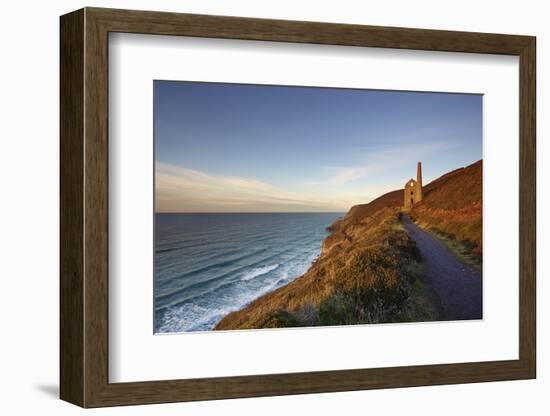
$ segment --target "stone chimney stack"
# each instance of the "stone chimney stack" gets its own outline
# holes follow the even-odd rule
[[[415,204],[423,200],[422,181],[422,168],[420,160],[417,165],[417,176],[416,181],[412,178],[405,183],[403,195],[404,195],[404,200],[403,209],[406,211],[410,210]]]
[[[421,187],[422,185],[422,168],[420,160],[417,165],[417,182]]]
[[[422,166],[420,160],[417,165],[416,194],[416,202],[417,202],[421,201],[423,196],[422,191]]]

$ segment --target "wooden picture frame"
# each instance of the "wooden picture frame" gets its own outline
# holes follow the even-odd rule
[[[93,407],[327,392],[536,378],[535,271],[536,239],[535,60],[536,42],[534,37],[523,36],[322,23],[92,8],[86,8],[62,16],[60,20],[61,40],[60,60],[61,72],[60,110],[61,158],[60,327],[60,395],[62,399],[83,407]],[[109,383],[108,374],[108,89],[108,35],[115,32],[355,46],[510,55],[518,56],[520,69],[519,94],[520,145],[519,228],[519,359],[515,360],[298,373],[123,383]]]

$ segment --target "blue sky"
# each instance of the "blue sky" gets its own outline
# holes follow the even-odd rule
[[[346,211],[352,205],[368,202],[386,192],[402,187],[408,179],[416,175],[416,161],[423,161],[424,184],[451,170],[470,164],[482,158],[482,95],[476,95],[298,87],[170,81],[155,81],[154,96],[156,179],[156,212],[285,212]]]

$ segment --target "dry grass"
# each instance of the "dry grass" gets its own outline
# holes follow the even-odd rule
[[[262,328],[392,322],[431,320],[436,318],[428,300],[414,285],[420,274],[421,266],[416,246],[402,228],[398,220],[399,208],[386,207],[374,212],[368,219],[364,217],[346,222],[346,226],[339,229],[351,238],[351,244],[337,246],[320,257],[307,273],[291,283],[257,299],[242,310],[229,314],[217,325],[216,329]]]
[[[369,203],[355,206],[342,218],[329,227],[331,234],[324,240],[321,255],[305,274],[289,284],[259,298],[241,310],[230,314],[220,321],[215,329],[275,328],[285,327],[438,320],[439,314],[433,298],[420,279],[423,267],[415,244],[410,238],[399,221],[404,191],[398,190],[386,194]],[[482,160],[471,165],[451,172],[424,186],[424,200],[413,208],[410,215],[418,225],[431,231],[467,262],[474,263],[482,257]]]
[[[479,259],[482,254],[482,162],[481,160],[469,166],[451,172],[432,182],[425,188],[423,201],[413,207],[410,214],[411,218],[421,227],[430,231],[435,231],[437,237],[445,239],[448,246],[461,256],[466,252],[475,253]]]

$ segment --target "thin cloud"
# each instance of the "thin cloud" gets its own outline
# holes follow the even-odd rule
[[[332,185],[342,185],[346,183],[376,175],[377,176],[386,171],[393,170],[409,164],[413,161],[420,160],[432,154],[441,148],[441,144],[435,143],[424,143],[415,145],[410,149],[384,151],[378,152],[365,158],[365,164],[359,166],[343,167],[327,167],[326,170],[329,174],[326,183]]]
[[[380,184],[376,189],[371,185],[362,189],[358,181],[351,188],[342,186],[365,178],[382,178],[385,173],[429,156],[441,148],[440,143],[418,143],[412,149],[376,151],[368,156],[362,165],[343,167],[324,167],[324,179],[301,182],[305,187],[299,192],[285,190],[256,179],[226,175],[217,175],[205,172],[162,163],[156,165],[156,188],[155,195],[157,212],[286,212],[347,211],[351,206],[366,203],[386,192],[397,188]]]
[[[329,199],[320,195],[310,195],[282,190],[267,183],[253,179],[234,176],[215,175],[199,171],[160,163],[156,168],[156,212],[219,212],[230,211],[239,212],[328,211],[340,211],[347,210],[346,201]]]

